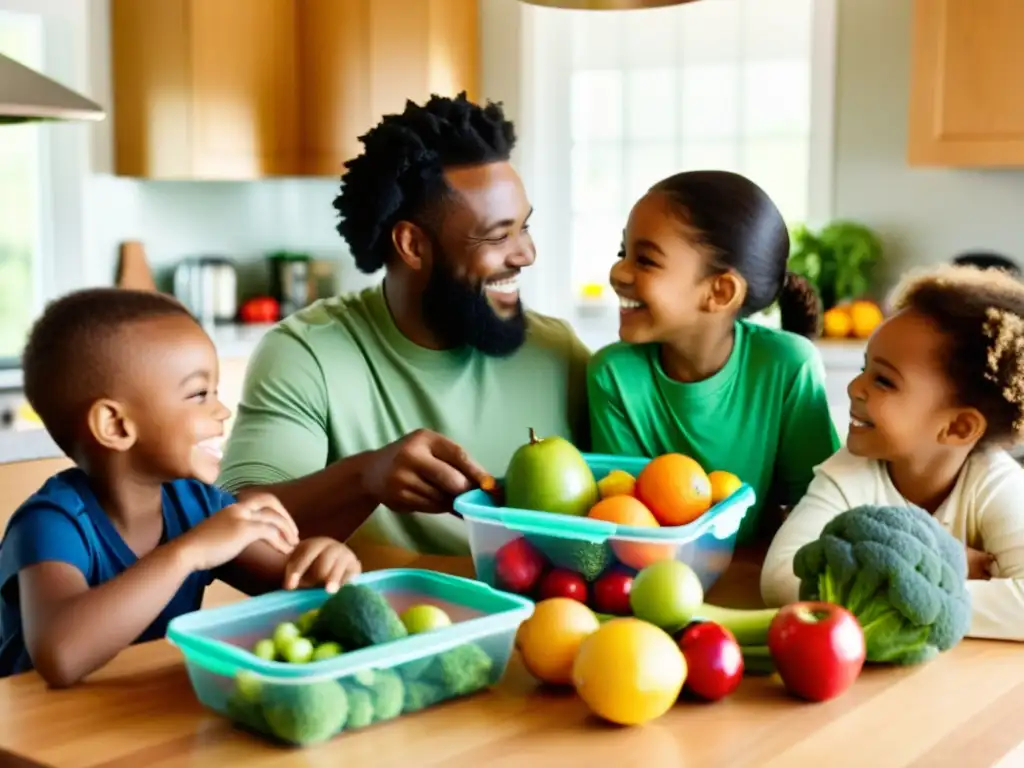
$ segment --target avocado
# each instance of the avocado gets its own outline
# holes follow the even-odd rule
[[[599,499],[598,486],[592,471],[579,451],[570,441],[558,436],[538,438],[532,427],[529,431],[529,442],[519,447],[511,457],[504,477],[505,505],[510,508],[540,511],[584,517]]]
[[[328,638],[347,650],[354,650],[407,637],[408,633],[398,614],[390,605],[385,597],[368,586],[350,583],[343,586],[326,600],[320,608],[314,628],[317,636]]]

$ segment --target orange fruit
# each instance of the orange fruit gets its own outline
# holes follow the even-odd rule
[[[616,469],[611,471],[601,480],[597,483],[599,492],[602,499],[620,495],[633,495],[635,484],[635,478],[629,473],[623,470]]]
[[[726,499],[738,490],[742,486],[742,482],[739,477],[732,473],[722,470],[715,470],[708,474],[708,478],[711,484],[712,504],[716,504]]]
[[[853,321],[850,314],[845,307],[836,306],[824,312],[823,319],[822,333],[827,338],[845,338],[849,336],[853,328]]]
[[[853,335],[859,339],[867,339],[884,320],[883,314],[878,305],[871,301],[865,300],[853,301],[849,308]]]
[[[610,497],[600,501],[590,509],[588,517],[621,525],[654,528],[659,527],[659,523],[650,510],[639,500],[632,496],[619,495]],[[654,562],[675,558],[675,544],[653,544],[634,541],[613,539],[610,546],[618,560],[627,566],[640,570]]]
[[[634,618],[619,618],[606,622],[580,645],[572,670],[573,683],[579,696],[593,713],[611,722],[622,725],[636,725],[655,719],[666,713],[675,703],[686,679],[687,665],[681,650],[667,633],[650,623]]]
[[[675,526],[684,525],[695,520],[711,507],[711,484],[707,475],[699,463],[692,458],[678,453],[669,453],[652,459],[638,475],[635,494],[647,506],[662,526]]]
[[[526,669],[540,681],[555,685],[570,685],[572,680],[572,666],[581,643],[601,625],[598,618],[587,606],[577,600],[566,598],[550,598],[537,603],[531,617],[521,624],[516,636],[516,644]]]

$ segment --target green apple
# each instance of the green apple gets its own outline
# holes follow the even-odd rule
[[[299,630],[302,635],[309,635],[317,618],[319,613],[319,609],[312,609],[305,612],[297,619],[296,624]]]
[[[277,647],[273,639],[266,638],[257,641],[253,647],[252,652],[258,657],[267,661],[274,661],[277,655]]]
[[[635,617],[655,625],[667,631],[674,631],[691,621],[703,602],[703,590],[699,579],[691,567],[677,560],[665,560],[651,564],[640,571],[633,580],[629,596],[630,606]]]
[[[301,632],[296,624],[292,622],[283,622],[276,627],[272,635],[272,639],[276,647],[279,654],[283,656],[285,651],[285,647],[289,645],[296,638],[301,636]]]
[[[287,646],[283,649],[282,655],[287,662],[294,664],[302,664],[307,663],[312,660],[314,652],[314,647],[312,641],[304,637],[296,637],[289,642]]]
[[[404,611],[400,617],[407,630],[411,634],[416,634],[451,625],[451,620],[447,613],[437,606],[428,604],[422,604],[413,606]]]
[[[337,642],[325,642],[316,647],[313,653],[312,660],[319,661],[335,657],[341,654],[343,651],[342,647]]]

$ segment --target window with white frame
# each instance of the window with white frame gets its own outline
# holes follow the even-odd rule
[[[37,283],[42,250],[40,234],[42,178],[43,174],[42,129],[38,123],[0,125],[0,359],[16,359],[21,351],[26,333],[36,311]],[[37,15],[0,11],[0,53],[36,70],[44,69],[43,42],[43,19]]]
[[[630,208],[655,181],[682,170],[715,168],[741,172],[766,189],[790,223],[814,219],[815,196],[827,192],[815,187],[816,135],[832,128],[821,124],[822,106],[813,103],[823,84],[814,78],[833,78],[831,61],[817,73],[823,46],[813,32],[826,0],[705,0],[680,6],[630,11],[572,11],[524,6],[525,112],[524,144],[529,143],[529,189],[547,224],[537,235],[542,259],[549,249],[570,255],[566,265],[542,269],[559,272],[559,284],[569,284],[578,298],[588,285],[606,285]]]

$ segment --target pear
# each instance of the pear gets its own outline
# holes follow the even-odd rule
[[[538,438],[534,429],[529,428],[529,442],[519,447],[510,458],[504,481],[506,507],[579,516],[585,516],[599,499],[599,490],[593,473],[580,451],[570,441],[558,436]]]

